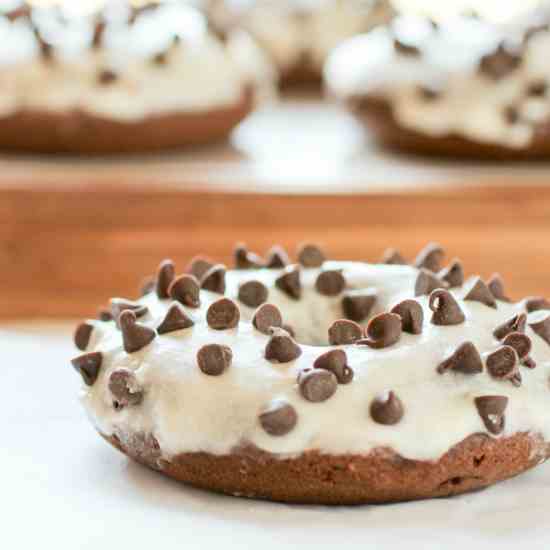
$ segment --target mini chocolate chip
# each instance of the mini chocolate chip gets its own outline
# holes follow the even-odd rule
[[[280,268],[284,268],[290,264],[290,260],[286,251],[282,247],[275,245],[268,251],[267,256],[266,263],[266,267],[271,269]]]
[[[256,311],[252,320],[253,326],[259,331],[264,334],[270,334],[270,329],[274,327],[278,328],[282,327],[282,317],[278,308],[271,304],[262,304]],[[291,336],[295,336],[292,333]]]
[[[347,356],[344,350],[338,349],[334,349],[324,353],[315,360],[313,366],[316,369],[323,369],[332,372],[336,377],[339,384],[348,384],[353,379],[354,373],[347,363]]]
[[[308,401],[316,403],[326,401],[336,392],[338,384],[336,376],[330,371],[322,369],[311,369],[300,372],[298,379],[299,389],[302,396]]]
[[[102,362],[103,357],[101,352],[89,352],[72,359],[71,362],[76,371],[80,373],[86,385],[91,386],[94,384],[97,379]]]
[[[73,338],[76,347],[81,351],[85,351],[88,346],[94,326],[88,322],[81,322],[77,327],[74,333]]]
[[[538,296],[536,297],[529,297],[525,299],[525,307],[527,312],[530,313],[536,311],[550,309],[550,303],[547,299],[543,297]]]
[[[500,347],[495,351],[489,354],[486,359],[487,370],[492,377],[499,379],[514,379],[518,371],[518,358],[515,350],[510,346],[506,345]]]
[[[238,243],[235,248],[234,251],[235,269],[256,269],[260,268],[264,266],[264,262],[262,258],[258,255],[254,253],[249,251],[247,247],[242,243]]]
[[[468,285],[467,290],[464,297],[464,301],[473,301],[480,302],[489,307],[497,309],[497,304],[490,290],[480,277],[474,277]]]
[[[404,408],[402,402],[393,391],[387,391],[375,397],[371,403],[370,408],[370,416],[376,423],[384,425],[395,425],[401,420],[404,414]]]
[[[471,342],[465,342],[457,347],[455,351],[447,358],[437,366],[437,373],[442,374],[448,370],[451,370],[465,374],[476,374],[483,371],[483,365],[481,357],[475,345]]]
[[[327,296],[337,296],[345,289],[346,281],[341,272],[337,270],[328,270],[320,273],[316,279],[315,288],[319,294]]]
[[[505,418],[504,413],[508,403],[508,398],[504,396],[489,395],[485,396],[476,397],[474,401],[478,412],[486,428],[491,434],[498,435],[503,431],[505,424]]]
[[[286,402],[281,400],[275,400],[262,410],[259,416],[259,421],[264,431],[273,436],[282,436],[287,434],[294,428],[297,422],[297,413],[293,406]]]
[[[222,330],[234,328],[238,325],[240,318],[240,312],[236,304],[232,300],[225,298],[221,298],[209,306],[206,316],[207,323],[210,328],[217,330]]]
[[[502,278],[499,273],[494,273],[487,282],[487,286],[489,290],[495,299],[500,301],[509,302],[511,301],[506,295],[504,288],[504,283]]]
[[[103,86],[111,85],[118,80],[118,74],[113,71],[109,69],[104,69],[99,72],[97,79],[99,84]]]
[[[157,283],[156,279],[152,276],[147,276],[142,280],[139,291],[140,291],[140,296],[144,296],[156,289]]]
[[[105,22],[98,22],[95,24],[94,31],[92,41],[92,48],[96,49],[100,47],[102,44],[106,25]]]
[[[507,335],[513,332],[524,332],[527,318],[526,314],[522,313],[514,316],[500,325],[496,327],[493,333],[494,337],[501,340]]]
[[[286,363],[295,360],[301,355],[302,351],[300,347],[290,336],[287,332],[280,328],[271,328],[271,337],[266,346],[265,351],[265,359],[276,361],[280,363]]]
[[[275,286],[289,297],[295,300],[300,299],[301,293],[300,270],[295,266],[289,266],[285,269],[284,273],[275,280]]]
[[[249,307],[257,307],[267,301],[268,295],[268,289],[262,282],[254,280],[252,281],[247,281],[239,286],[238,295],[239,301]]]
[[[516,352],[520,360],[527,358],[532,348],[532,343],[530,338],[525,334],[518,332],[512,332],[503,339],[502,344],[505,346],[509,346],[513,348]]]
[[[447,288],[448,283],[440,280],[436,275],[436,274],[424,268],[421,268],[417,277],[415,284],[415,296],[429,295],[434,290],[443,288]]]
[[[152,60],[154,64],[159,65],[165,65],[167,61],[168,57],[168,51],[166,50],[164,51],[158,52],[158,53],[154,55]]]
[[[305,244],[300,247],[298,254],[298,260],[301,265],[307,268],[314,268],[321,267],[325,260],[325,256],[322,250],[317,245],[311,244]]]
[[[196,308],[200,307],[200,286],[196,277],[190,274],[184,274],[174,279],[168,288],[168,292],[171,298],[184,305],[189,307]]]
[[[215,265],[208,259],[200,256],[196,256],[191,260],[186,269],[186,272],[193,275],[199,281],[203,278],[204,274]]]
[[[527,322],[532,330],[546,342],[550,345],[550,316],[546,316],[545,318],[537,321],[533,321]]]
[[[143,399],[143,390],[141,389],[133,372],[127,369],[115,369],[110,375],[108,385],[110,391],[116,399],[117,404],[117,408],[126,406],[139,405]]]
[[[385,250],[385,251],[381,259],[380,263],[390,265],[406,265],[407,263],[399,251],[393,248],[389,248]]]
[[[331,345],[347,345],[355,343],[363,337],[363,330],[360,325],[355,322],[350,320],[343,319],[334,321],[328,330],[329,341]]]
[[[428,102],[436,101],[438,99],[442,96],[442,92],[440,88],[434,86],[420,85],[418,88],[418,94],[421,100]]]
[[[433,312],[431,323],[440,326],[444,326],[461,324],[466,320],[463,312],[459,305],[453,296],[449,291],[441,289],[437,289],[430,294],[429,301],[429,307]]]
[[[33,30],[36,39],[38,43],[39,48],[41,57],[44,61],[49,62],[53,61],[54,57],[54,50],[52,44],[44,40],[44,39],[36,27]]]
[[[103,322],[108,322],[113,320],[113,316],[110,310],[106,308],[99,308],[98,313],[98,319]]]
[[[517,69],[521,63],[521,57],[507,50],[503,44],[501,43],[495,51],[485,55],[481,58],[479,66],[481,73],[494,80],[499,80]]]
[[[388,347],[394,344],[400,339],[402,332],[402,319],[397,313],[381,313],[372,318],[369,322],[366,328],[366,338],[360,340],[356,342],[359,345],[366,345],[372,348],[379,349]]]
[[[282,328],[293,338],[297,337],[296,336],[296,334],[294,328],[290,325],[286,323],[283,323]]]
[[[146,315],[149,311],[147,307],[139,302],[125,299],[123,298],[112,298],[110,301],[111,312],[113,317],[118,327],[119,325],[119,317],[122,311],[129,310],[135,314],[136,318],[140,318]]]
[[[169,308],[161,324],[157,328],[158,335],[174,332],[192,327],[194,324],[193,320],[187,315],[185,311],[179,303],[172,303]]]
[[[197,353],[197,363],[200,369],[204,374],[212,376],[220,376],[225,370],[231,366],[233,355],[231,350],[228,346],[216,344],[209,344],[200,348]]]
[[[415,260],[414,265],[418,268],[424,268],[434,273],[440,271],[442,267],[442,262],[445,255],[445,252],[441,245],[432,242],[425,246],[418,254]]]
[[[412,334],[421,334],[424,316],[422,307],[416,300],[408,299],[399,303],[392,308],[391,312],[400,316],[402,325],[402,331]]]
[[[451,263],[450,265],[442,269],[438,274],[439,279],[449,284],[449,288],[453,288],[462,286],[464,279],[464,274],[462,265],[459,260],[455,259]]]
[[[548,87],[547,83],[543,80],[537,80],[528,84],[526,91],[527,95],[533,97],[543,97],[546,95]]]
[[[226,267],[220,263],[216,265],[212,266],[209,270],[205,272],[200,282],[200,285],[202,289],[208,290],[216,293],[223,294],[225,293],[226,285],[225,281],[226,273]]]
[[[510,125],[514,125],[519,121],[520,117],[519,111],[517,107],[513,105],[509,105],[504,108],[503,115],[506,122]]]
[[[351,292],[343,296],[342,303],[342,307],[345,318],[359,323],[367,319],[377,299],[376,294],[372,293],[357,294]]]
[[[167,259],[162,261],[158,269],[157,275],[156,288],[156,293],[159,299],[165,299],[169,298],[169,288],[171,284],[175,277],[175,268],[174,264],[172,260]]]
[[[134,312],[130,310],[123,310],[119,317],[119,324],[122,332],[123,346],[127,353],[133,353],[139,351],[150,343],[156,336],[156,332],[152,329],[136,322],[136,316]]]
[[[393,43],[395,51],[402,55],[411,56],[420,56],[420,50],[415,46],[403,43],[403,42],[396,38],[394,38]]]

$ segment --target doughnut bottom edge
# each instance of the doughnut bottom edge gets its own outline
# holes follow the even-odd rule
[[[168,476],[199,488],[236,496],[292,503],[329,504],[361,504],[394,502],[456,495],[480,489],[519,474],[539,464],[550,456],[550,445],[537,435],[522,433],[497,439],[481,434],[474,434],[453,447],[436,462],[405,459],[388,449],[377,449],[367,455],[329,455],[311,451],[296,457],[280,459],[254,448],[244,447],[229,455],[214,455],[201,452],[180,454],[170,461],[162,459],[159,447],[154,437],[144,434],[100,435],[116,448],[131,458]]]

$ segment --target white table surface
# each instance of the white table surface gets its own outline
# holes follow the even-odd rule
[[[68,361],[75,353],[70,337],[72,325],[35,323],[5,326],[0,332],[1,366],[0,426],[3,430],[0,445],[0,550],[34,549],[78,550],[95,549],[207,549],[259,548],[266,550],[285,548],[311,547],[319,550],[331,548],[436,550],[503,548],[550,549],[550,463],[520,477],[478,493],[453,498],[392,505],[347,507],[294,506],[220,496],[186,487],[129,461],[99,438],[89,424],[77,400],[79,381]]]

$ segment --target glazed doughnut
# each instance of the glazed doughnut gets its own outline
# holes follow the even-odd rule
[[[268,93],[273,84],[274,70],[261,51],[244,32],[232,33],[224,42],[211,32],[203,14],[183,2],[152,4],[140,9],[132,8],[125,2],[115,1],[106,5],[102,11],[86,14],[70,10],[71,6],[31,8],[24,4],[0,13],[0,37],[4,45],[1,55],[0,122],[0,149],[47,153],[98,153],[143,152],[202,143],[222,138],[251,111],[259,94]]]
[[[243,0],[210,0],[210,11],[214,24],[220,29],[243,28],[250,32],[274,61],[281,73],[282,84],[320,83],[323,64],[329,52],[338,44],[345,39],[368,30],[379,24],[386,22],[394,15],[390,2],[386,0]]]
[[[466,279],[459,260],[443,266],[443,249],[432,242],[408,266],[396,251],[390,251],[379,264],[326,260],[323,252],[313,244],[301,247],[295,265],[281,247],[274,247],[264,259],[240,245],[235,252],[235,270],[197,258],[179,275],[170,259],[161,263],[155,281],[140,299],[113,298],[100,320],[87,320],[76,327],[75,343],[82,353],[71,362],[83,378],[81,401],[99,434],[128,456],[167,475],[199,487],[235,495],[283,501],[339,504],[398,501],[457,494],[481,488],[522,472],[544,461],[550,454],[550,304],[541,296],[510,302],[498,273],[486,281],[477,276]]]
[[[485,158],[522,158],[545,157],[550,156],[550,101],[547,91],[550,74],[546,60],[550,43],[549,14],[540,12],[526,18],[512,27],[502,27],[471,17],[457,18],[437,24],[417,16],[399,16],[390,24],[349,40],[334,51],[325,67],[324,76],[330,93],[344,102],[368,127],[374,137],[387,146],[416,153]]]

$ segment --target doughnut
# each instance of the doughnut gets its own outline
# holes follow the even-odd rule
[[[70,7],[31,7],[25,4],[0,11],[0,37],[7,46],[1,53],[0,122],[0,149],[44,153],[95,153],[99,154],[145,152],[205,143],[223,138],[252,110],[257,99],[268,93],[273,84],[274,70],[261,51],[244,31],[231,33],[223,42],[211,30],[204,16],[194,8],[181,2],[151,4],[138,9],[118,1],[109,3],[101,11],[84,14]]]
[[[420,154],[493,159],[524,159],[550,156],[550,100],[547,92],[550,73],[545,60],[550,43],[550,12],[527,15],[518,25],[503,27],[472,17],[460,17],[436,23],[419,16],[398,16],[389,24],[350,39],[336,48],[328,59],[324,69],[324,77],[329,93],[345,104],[370,131],[376,141],[389,148]]]
[[[444,265],[444,249],[432,242],[409,264],[393,249],[377,263],[330,261],[317,245],[301,245],[295,264],[281,247],[273,247],[264,258],[240,243],[235,250],[235,269],[197,257],[179,273],[172,260],[164,260],[141,298],[114,297],[98,319],[87,319],[77,326],[73,339],[80,353],[71,363],[82,379],[81,401],[96,430],[109,443],[139,463],[194,486],[232,495],[288,502],[338,504],[388,502],[454,495],[485,487],[536,466],[550,456],[550,302],[534,295],[512,303],[500,275],[466,277],[459,259]]]
[[[252,34],[280,69],[282,85],[290,85],[308,83],[320,84],[323,64],[329,52],[338,44],[345,39],[368,30],[378,24],[388,21],[395,14],[388,0],[280,0],[276,2],[268,0],[210,0],[210,11],[214,25],[221,29],[243,28]]]

